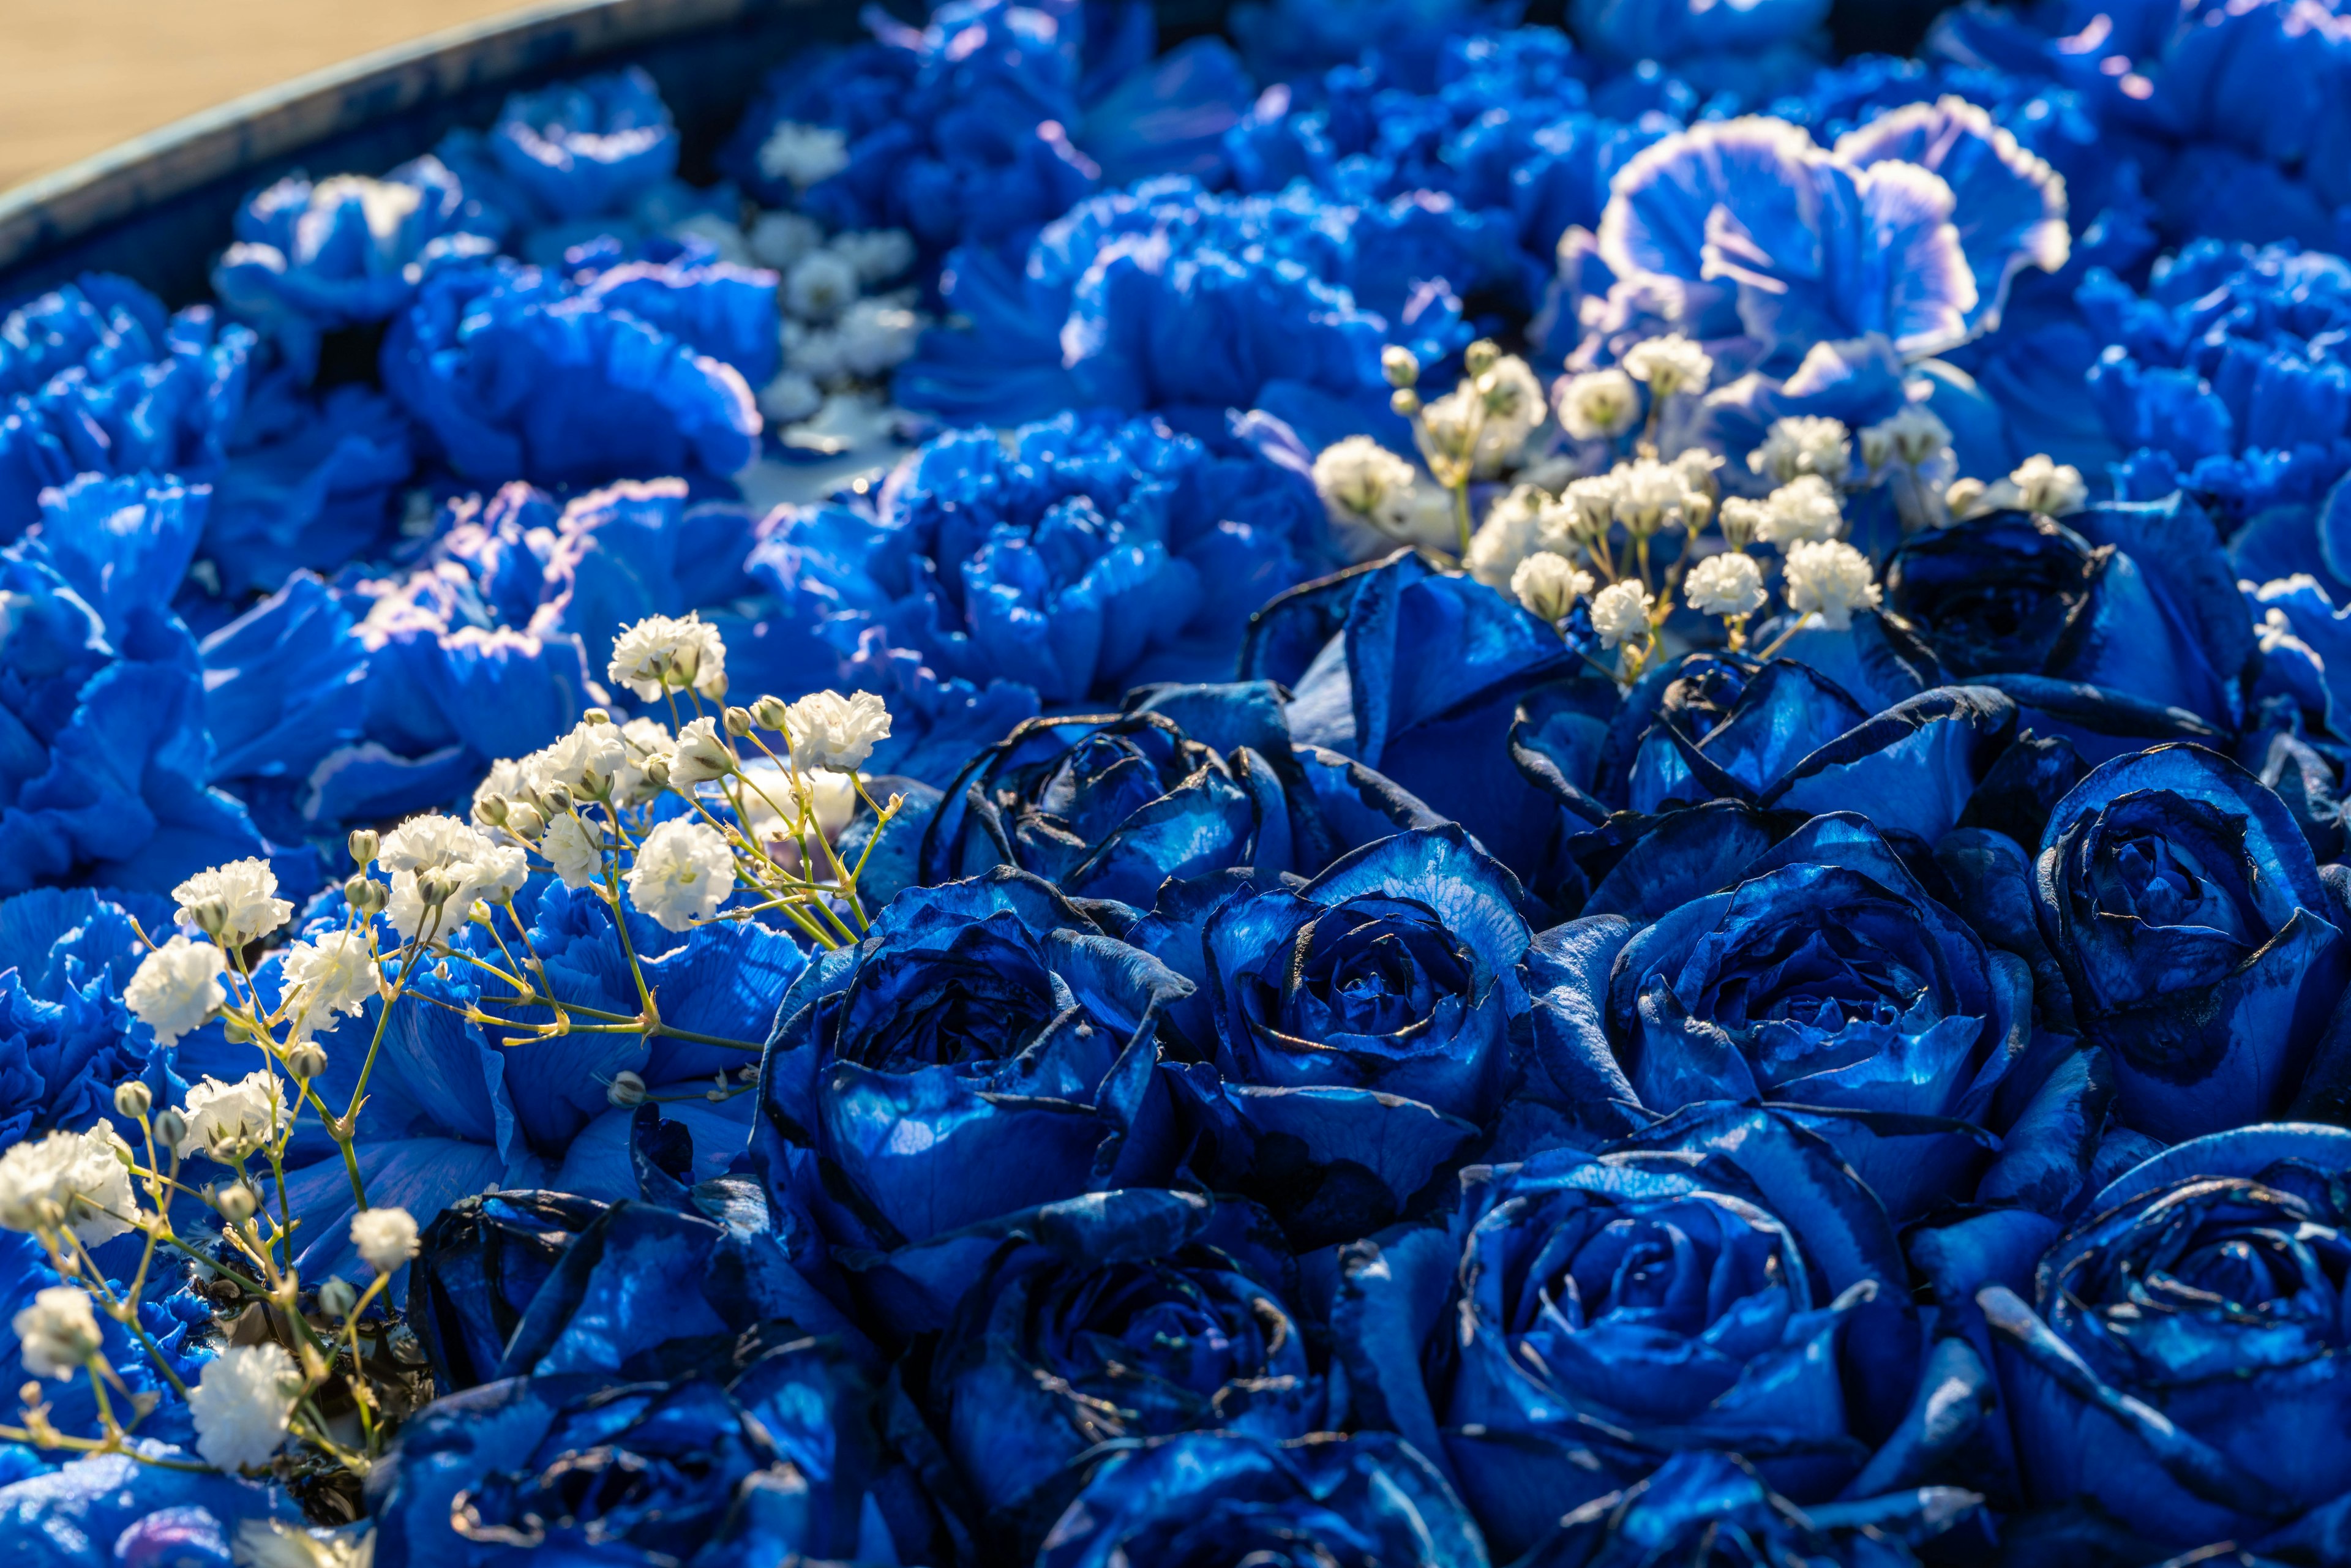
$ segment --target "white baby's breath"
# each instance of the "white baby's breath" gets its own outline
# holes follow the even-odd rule
[[[226,1003],[226,994],[222,979],[226,965],[221,949],[209,943],[193,943],[184,936],[174,935],[163,946],[145,955],[124,991],[124,1001],[133,1015],[152,1027],[158,1043],[167,1046],[204,1026]]]
[[[1834,631],[1848,628],[1855,610],[1877,608],[1882,596],[1867,557],[1847,542],[1833,539],[1795,543],[1786,549],[1784,568],[1787,602],[1795,613],[1818,612],[1823,625]]]
[[[1761,608],[1766,599],[1760,565],[1754,559],[1740,552],[1726,552],[1702,559],[1691,570],[1685,582],[1685,598],[1690,608],[1703,614],[1729,617],[1749,615]]]
[[[212,935],[226,946],[240,947],[280,928],[293,914],[292,903],[276,897],[277,881],[266,860],[247,858],[215,866],[189,877],[175,887],[172,894],[184,924]]]
[[[1602,588],[1593,600],[1590,618],[1604,646],[1612,649],[1648,635],[1654,600],[1650,591],[1638,580],[1625,580]]]
[[[206,1463],[231,1471],[266,1464],[284,1439],[302,1380],[289,1354],[273,1341],[252,1345],[229,1345],[204,1367],[199,1383],[189,1394],[188,1405],[196,1430],[196,1448]]]
[[[634,863],[626,880],[632,904],[668,931],[682,931],[714,915],[734,887],[734,860],[724,838],[706,823],[674,818],[657,825],[638,847]]]

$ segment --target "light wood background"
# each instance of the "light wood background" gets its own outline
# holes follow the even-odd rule
[[[529,0],[0,0],[0,189],[5,189],[192,113],[343,59],[438,30],[528,7]]]

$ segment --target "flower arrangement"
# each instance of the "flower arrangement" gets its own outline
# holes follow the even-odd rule
[[[2351,1561],[2351,558],[2341,538],[2351,440],[2336,102],[2349,32],[2314,0],[1947,10],[1905,57],[1836,55],[1823,3],[1570,5],[1559,27],[1469,0],[1241,4],[1164,51],[1149,5],[959,0],[779,63],[709,167],[641,70],[528,91],[397,169],[292,174],[246,199],[197,306],[92,274],[11,308],[0,331],[0,1351],[22,1388],[0,1427],[0,1546],[89,1568],[519,1568],[520,1563],[926,1565],[2314,1564]]]

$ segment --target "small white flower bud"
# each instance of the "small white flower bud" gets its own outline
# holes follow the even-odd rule
[[[314,1041],[306,1040],[296,1045],[287,1052],[286,1060],[288,1072],[298,1082],[308,1082],[322,1075],[328,1065],[326,1051]]]
[[[2051,517],[2068,516],[2084,508],[2089,490],[2080,472],[2071,465],[2055,464],[2046,454],[2030,456],[2010,476],[2010,481],[2020,492],[2022,509]]]
[[[631,1071],[623,1070],[614,1074],[607,1088],[607,1102],[618,1108],[632,1108],[644,1102],[647,1092],[645,1082],[640,1075]]]
[[[537,841],[545,831],[545,821],[537,810],[528,805],[517,804],[507,811],[505,825],[508,831],[526,841]]]
[[[436,866],[418,872],[416,875],[416,887],[422,905],[428,910],[441,908],[454,894],[457,884],[447,873]]]
[[[257,1206],[256,1197],[250,1186],[241,1182],[225,1184],[214,1191],[213,1198],[214,1207],[231,1225],[241,1225],[253,1217]]]
[[[609,711],[601,707],[590,707],[583,711],[581,723],[590,726],[601,726],[611,722]]]
[[[1382,350],[1382,372],[1392,387],[1405,389],[1416,385],[1421,370],[1417,358],[1409,350],[1399,345],[1388,345]]]
[[[726,728],[729,734],[737,737],[748,737],[754,727],[754,721],[750,711],[739,706],[730,706],[725,709],[723,716]]]
[[[574,801],[571,791],[561,783],[550,783],[539,791],[539,804],[548,817],[559,816],[571,810]]]
[[[1538,619],[1555,626],[1572,611],[1578,599],[1592,592],[1594,580],[1587,573],[1575,570],[1562,556],[1542,550],[1530,555],[1517,565],[1510,578],[1510,591],[1520,603]]]
[[[113,1103],[118,1113],[134,1119],[144,1117],[152,1106],[152,1093],[144,1083],[132,1079],[118,1085],[113,1093]]]
[[[1422,401],[1416,392],[1408,387],[1395,390],[1391,395],[1390,403],[1393,412],[1401,417],[1411,418],[1421,412]]]
[[[1570,377],[1560,382],[1554,402],[1562,428],[1574,440],[1614,439],[1625,434],[1640,419],[1640,396],[1633,381],[1623,370],[1612,368]]]
[[[390,1274],[415,1257],[419,1249],[419,1226],[408,1210],[396,1207],[377,1207],[366,1209],[351,1218],[350,1233],[351,1241],[360,1257],[380,1273]]]
[[[488,792],[475,800],[473,807],[474,814],[481,821],[494,826],[506,824],[512,808],[503,797]]]
[[[183,1113],[174,1108],[167,1107],[155,1116],[152,1125],[153,1134],[158,1144],[175,1150],[187,1139],[188,1124]]]
[[[363,869],[372,863],[380,848],[380,835],[371,829],[355,829],[349,834],[347,841],[348,849],[355,864]]]
[[[320,1286],[318,1294],[319,1307],[324,1312],[334,1319],[347,1319],[357,1304],[358,1291],[350,1282],[340,1278],[333,1278]]]
[[[1499,358],[1499,347],[1491,340],[1481,339],[1471,343],[1464,352],[1464,366],[1466,374],[1473,379],[1482,377],[1493,369]]]
[[[371,916],[382,909],[388,900],[388,892],[381,883],[362,876],[353,876],[344,885],[344,893],[348,904],[362,916]]]
[[[102,1347],[101,1332],[87,1293],[77,1286],[58,1285],[38,1291],[32,1304],[16,1314],[11,1324],[19,1339],[20,1354],[27,1372],[62,1381],[72,1379]],[[41,1401],[37,1385],[26,1385],[25,1404],[35,1405]]]
[[[779,733],[785,729],[790,706],[774,695],[763,695],[756,700],[750,709],[751,716],[758,727]]]

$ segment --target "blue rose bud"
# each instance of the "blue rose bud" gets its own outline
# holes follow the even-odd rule
[[[2137,1537],[2135,1561],[2151,1561],[2225,1540],[2244,1543],[2250,1561],[2335,1561],[2351,1487],[2351,1451],[2336,1437],[2351,1416],[2346,1374],[2345,1280],[2351,1268],[2351,1224],[2343,1185],[2351,1168],[2351,1132],[2312,1124],[2279,1124],[2211,1134],[2171,1148],[2116,1179],[2087,1207],[2091,1215],[2048,1247],[2031,1275],[2030,1303],[2006,1284],[1986,1285],[1975,1298],[1990,1325],[2026,1496],[2074,1532],[2053,1537],[2087,1552],[2105,1531]]]
[[[2304,837],[2277,796],[2231,761],[2195,746],[2164,746],[2097,767],[2056,805],[2040,844],[2034,883],[2042,932],[2070,985],[2075,1017],[2086,1038],[2113,1054],[2122,1121],[2137,1131],[2168,1143],[2275,1117],[2291,1103],[2351,967],[2337,903],[2322,882]]]
[[[949,1453],[993,1520],[1031,1549],[1081,1479],[1072,1463],[1101,1442],[1224,1427],[1280,1440],[1327,1429],[1343,1416],[1289,1296],[1295,1293],[1294,1267],[1265,1218],[1249,1205],[1192,1194],[1134,1188],[1073,1199],[1039,1210],[976,1279],[931,1358],[931,1398]]]
[[[1155,957],[1115,939],[1042,881],[1002,867],[980,878],[904,893],[876,921],[862,946],[824,956],[787,992],[764,1060],[753,1150],[771,1186],[804,1204],[893,1324],[938,1326],[996,1241],[949,1233],[1084,1193],[1164,1180],[1173,1154],[1169,1105],[1159,1071],[1161,1017],[1191,986]]]

